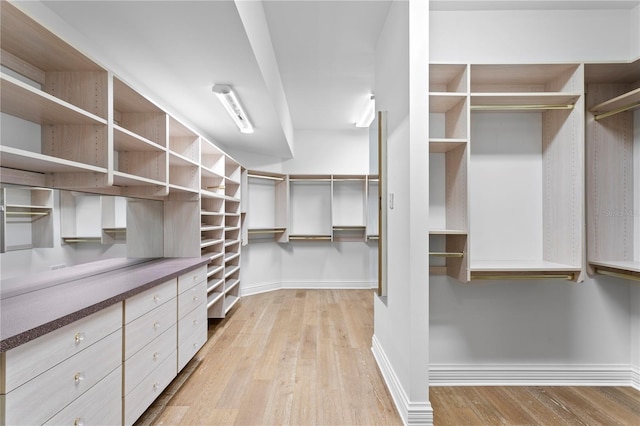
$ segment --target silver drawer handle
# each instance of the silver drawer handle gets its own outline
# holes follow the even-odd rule
[[[198,324],[198,320],[196,319],[197,320],[193,320],[193,325],[197,325]]]
[[[199,297],[197,296],[193,296],[193,300],[194,302],[198,301]]]
[[[159,352],[154,352],[153,355],[153,360],[156,361],[159,357],[160,356]]]
[[[74,381],[77,385],[78,384],[83,380],[84,380],[84,376],[82,372],[76,372],[74,375]]]
[[[78,417],[74,419],[74,426],[83,426],[84,424],[81,417]]]
[[[159,321],[155,321],[153,324],[154,331],[155,330],[157,330],[158,329],[160,325]]]
[[[159,382],[155,382],[153,385],[153,390],[157,390],[160,386]]]
[[[154,295],[153,297],[153,301],[156,303],[158,303],[161,298],[159,295]]]
[[[80,332],[76,332],[74,336],[74,340],[76,344],[80,344],[84,339],[84,333]]]

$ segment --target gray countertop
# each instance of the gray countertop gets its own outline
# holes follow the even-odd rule
[[[130,259],[115,261],[98,262],[83,265],[78,269],[70,268],[24,277],[20,286],[19,280],[11,279],[10,291],[4,291],[0,296],[0,352],[4,352],[103,309],[152,287],[208,263],[208,258],[161,258],[148,260]]]

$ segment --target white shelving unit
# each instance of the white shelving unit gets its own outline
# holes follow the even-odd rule
[[[331,221],[332,203],[332,180],[330,175],[289,175],[290,187],[290,208],[289,241],[332,241],[332,225]]]
[[[582,279],[584,185],[583,114],[583,66],[579,64],[528,64],[524,65],[462,64],[431,64],[430,75],[430,230],[431,272],[449,275],[463,282],[475,279],[563,278],[578,281]]]
[[[640,125],[638,111],[640,107],[640,60],[630,64],[586,64],[585,70],[587,113],[586,119],[587,127],[587,223],[588,249],[587,258],[590,273],[600,273],[640,282],[640,216],[638,207],[640,198],[640,140],[634,138]]]
[[[464,282],[469,281],[469,255],[468,250],[469,206],[468,181],[469,159],[469,78],[467,66],[458,64],[432,64],[430,68],[430,132],[429,145],[430,177],[430,227],[429,231],[430,251],[430,272],[436,274],[446,274]]]
[[[248,171],[247,176],[248,181],[247,185],[248,191],[244,199],[248,199],[248,211],[260,212],[257,214],[248,214],[247,221],[247,229],[248,237],[254,241],[265,240],[283,243],[288,242],[288,215],[289,183],[287,175],[254,171]]]

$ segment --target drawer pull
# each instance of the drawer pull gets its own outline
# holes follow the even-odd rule
[[[197,325],[198,324],[198,320],[196,319],[194,320],[193,321],[193,325]]]
[[[193,343],[193,348],[196,349],[198,348],[198,344],[197,343]]]
[[[84,376],[82,372],[76,372],[74,375],[74,380],[75,384],[79,384],[83,379],[84,381]]]
[[[197,280],[197,275],[195,275],[192,277],[194,282]]]
[[[153,390],[158,390],[158,389],[160,386],[159,382],[155,382],[153,385]]]
[[[78,417],[74,419],[74,421],[73,425],[76,426],[83,426],[84,424],[81,417]]]
[[[157,330],[158,329],[160,325],[159,321],[155,321],[153,324],[154,331],[155,330]]]
[[[84,339],[84,333],[80,332],[76,332],[74,336],[74,340],[76,345],[81,343]]]
[[[199,297],[198,299],[198,296],[193,296],[193,300],[194,302],[198,301]]]
[[[154,352],[153,355],[153,360],[156,361],[159,357],[160,356],[159,352]]]
[[[160,296],[156,294],[156,295],[153,296],[153,300],[156,304],[157,303],[159,302],[161,298]]]

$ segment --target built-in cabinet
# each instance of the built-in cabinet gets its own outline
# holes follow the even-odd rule
[[[474,279],[562,278],[577,281],[582,279],[584,192],[584,137],[583,64],[517,65],[432,64],[430,70],[430,230],[431,273],[444,273],[464,282]]]
[[[119,424],[132,425],[194,356],[207,340],[206,289],[206,267],[197,267],[94,313],[0,354],[2,377],[0,384],[0,423],[9,425],[18,424]]]
[[[250,241],[276,241],[282,243],[293,241],[366,241],[378,238],[378,176],[360,175],[289,175],[256,171],[247,171],[247,231]]]
[[[640,168],[640,140],[638,134],[640,123],[640,60],[633,63],[605,64],[588,64],[585,71],[587,111],[586,115],[587,167],[587,206],[588,264],[590,272],[615,276],[640,281]]]

